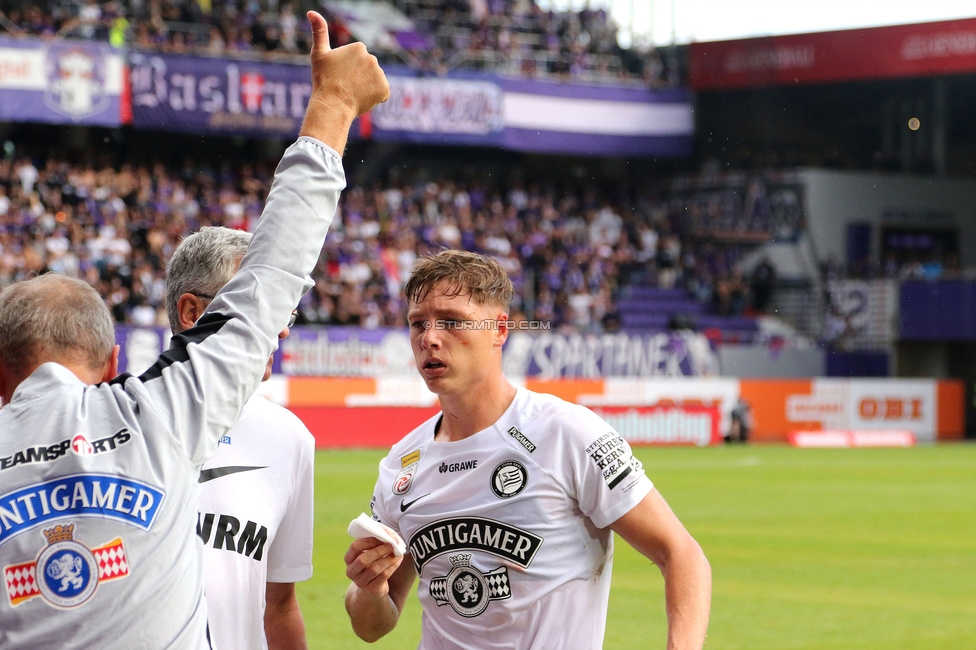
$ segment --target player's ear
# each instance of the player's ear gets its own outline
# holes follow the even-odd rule
[[[106,362],[101,382],[107,382],[116,377],[118,373],[118,361],[120,349],[120,345],[115,345],[109,358]]]
[[[180,324],[181,331],[192,327],[203,313],[205,306],[202,299],[191,293],[184,293],[177,299],[177,312]]]
[[[501,347],[507,340],[509,333],[509,327],[510,321],[509,316],[506,312],[502,312],[496,316],[497,328],[495,331],[495,344]]]

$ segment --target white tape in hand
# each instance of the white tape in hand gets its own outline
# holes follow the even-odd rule
[[[402,539],[395,531],[381,523],[374,520],[365,513],[361,514],[349,524],[348,533],[354,538],[358,539],[366,537],[373,537],[383,542],[389,543],[393,546],[395,556],[399,557],[404,555],[406,551],[406,546]]]

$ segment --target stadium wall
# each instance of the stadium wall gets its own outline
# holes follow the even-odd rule
[[[941,229],[957,232],[961,267],[976,267],[976,183],[966,180],[898,175],[873,172],[861,172],[808,169],[801,172],[804,185],[807,214],[806,226],[820,260],[847,261],[849,226],[866,225],[871,249],[870,259],[876,266],[881,264],[881,232],[886,228],[930,230]]]
[[[786,442],[795,431],[909,431],[922,443],[962,439],[964,428],[964,386],[962,381],[919,379],[836,379],[832,378],[764,379],[699,378],[548,380],[525,378],[512,380],[515,384],[587,406],[597,412],[633,444],[664,444],[703,445],[719,443],[730,424],[732,410],[745,403],[752,416],[751,440],[761,442]],[[386,447],[438,412],[436,397],[427,390],[421,379],[286,377],[278,375],[262,386],[262,394],[294,411],[312,431],[320,448]]]
[[[810,377],[769,378],[723,377],[694,371],[712,367],[690,364],[673,357],[653,366],[656,376],[565,376],[525,362],[505,365],[507,374],[515,384],[581,404],[598,412],[634,444],[673,444],[704,445],[718,442],[729,429],[734,408],[751,411],[751,439],[765,442],[786,442],[791,432],[813,430],[903,430],[912,432],[921,443],[962,438],[965,427],[964,381],[924,379],[869,379]],[[343,342],[335,340],[337,328],[308,329],[305,341],[329,342],[329,347],[309,357],[309,351],[283,347],[275,366],[279,371],[260,390],[267,398],[294,411],[315,435],[319,447],[386,447],[438,412],[437,399],[413,370],[411,355],[393,331],[346,329]],[[122,347],[119,370],[139,373],[153,362],[169,338],[162,329],[119,327],[116,337]],[[285,339],[284,344],[303,340],[301,328],[296,328],[295,340]],[[581,362],[570,367],[603,366]],[[301,372],[311,368],[320,369],[319,373]]]

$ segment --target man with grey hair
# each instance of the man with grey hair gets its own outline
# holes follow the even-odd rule
[[[282,156],[259,224],[238,272],[216,295],[194,327],[175,336],[173,346],[140,376],[115,375],[117,360],[108,310],[92,290],[73,280],[51,276],[27,280],[0,293],[0,498],[0,559],[6,592],[0,599],[0,648],[210,649],[200,546],[195,534],[200,466],[215,452],[219,439],[238,421],[243,405],[259,386],[267,361],[302,294],[312,286],[310,279],[345,183],[340,154],[354,119],[388,97],[389,85],[375,58],[359,42],[331,50],[326,22],[317,12],[308,12],[313,36],[310,98],[298,140]]]
[[[240,419],[222,439],[215,455],[205,464],[200,476],[201,489],[197,530],[204,543],[204,579],[210,630],[216,647],[241,650],[269,648],[307,648],[303,620],[294,585],[312,576],[314,437],[293,413],[256,394],[245,405]],[[218,292],[235,274],[251,239],[251,234],[223,227],[207,227],[185,238],[175,251],[167,269],[166,305],[172,330],[176,335],[192,327]],[[267,381],[272,374],[272,356],[268,361],[262,380]],[[287,337],[297,311],[287,327],[278,334],[279,340]]]

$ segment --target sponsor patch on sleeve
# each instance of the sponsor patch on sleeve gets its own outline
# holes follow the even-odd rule
[[[401,458],[401,467],[405,468],[410,465],[419,462],[420,458],[420,450],[418,449],[406,455]]]
[[[601,471],[603,478],[610,489],[614,488],[633,471],[640,471],[640,463],[633,458],[629,446],[618,433],[611,431],[604,434],[586,448],[586,453]]]
[[[508,430],[508,434],[516,440],[530,453],[534,452],[537,446],[523,434],[519,429],[513,426]]]

